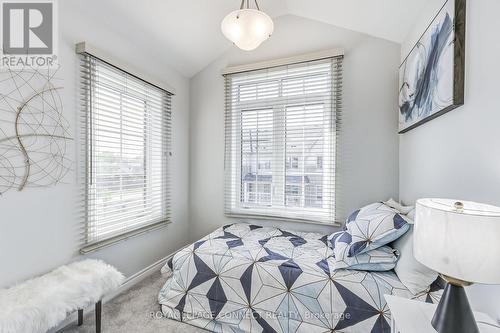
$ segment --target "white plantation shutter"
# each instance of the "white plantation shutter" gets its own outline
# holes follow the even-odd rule
[[[95,245],[119,239],[167,223],[170,217],[170,205],[168,163],[170,151],[171,123],[171,98],[172,94],[113,66],[85,52],[81,57],[81,101],[82,105],[81,124],[81,178],[83,183],[84,207],[84,252],[95,249]]]
[[[335,223],[335,188],[337,135],[341,109],[342,77],[342,56],[265,69],[225,75],[225,211],[226,215],[301,220],[325,223]]]

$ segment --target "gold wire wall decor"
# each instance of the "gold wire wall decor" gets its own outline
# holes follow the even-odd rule
[[[60,93],[62,88],[61,80],[56,77],[58,69],[42,69],[30,67],[25,67],[21,69],[0,68],[0,196],[12,189],[20,191],[29,187],[44,187],[54,185],[61,182],[71,169],[72,163],[68,156],[68,141],[73,140],[70,134],[70,125],[63,115],[63,105]]]

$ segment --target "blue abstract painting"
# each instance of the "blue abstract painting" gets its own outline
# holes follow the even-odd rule
[[[443,6],[404,61],[400,68],[399,117],[399,132],[403,133],[420,125],[463,104],[464,55],[465,23],[465,0],[448,0]]]

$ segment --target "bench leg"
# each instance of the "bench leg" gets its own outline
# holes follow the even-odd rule
[[[78,312],[78,323],[77,321],[78,326],[81,326],[83,323],[83,309],[79,309]]]
[[[98,301],[95,305],[95,319],[96,329],[96,333],[100,333],[101,331],[101,317],[102,305],[102,301]]]

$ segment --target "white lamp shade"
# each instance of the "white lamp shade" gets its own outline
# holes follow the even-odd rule
[[[500,284],[500,208],[493,206],[464,201],[443,199],[421,199],[417,201],[416,208],[414,236],[414,256],[419,262],[438,272],[447,276],[469,282],[489,284]],[[461,202],[464,209],[456,209],[455,202]]]
[[[270,37],[274,30],[274,24],[271,18],[265,13],[261,11],[253,9],[240,9],[242,10],[237,10],[227,15],[222,22],[221,27],[222,31],[226,38],[233,42],[237,46],[241,49],[247,51],[254,50]]]

